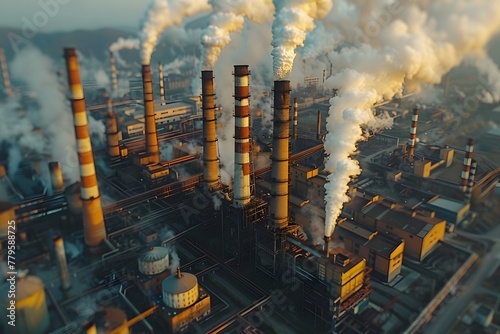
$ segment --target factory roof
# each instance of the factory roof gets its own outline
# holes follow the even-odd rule
[[[431,207],[435,207],[455,212],[458,212],[464,208],[465,204],[465,203],[451,199],[444,198],[440,197],[428,201],[427,204],[431,205]]]
[[[344,209],[358,211],[360,211],[367,205],[372,201],[369,199],[364,198],[360,196],[353,196],[351,200],[347,203],[344,205]]]
[[[153,262],[165,259],[167,257],[168,257],[169,253],[168,249],[164,247],[152,247],[151,249],[140,257],[140,260],[144,262]]]
[[[177,294],[186,292],[194,288],[197,284],[197,280],[196,276],[190,273],[181,273],[179,268],[177,274],[172,275],[168,277],[163,281],[162,286],[162,290],[167,293]]]
[[[356,235],[366,240],[366,241],[371,239],[378,233],[377,231],[373,231],[359,225],[357,223],[346,220],[337,225],[337,227],[343,229]]]

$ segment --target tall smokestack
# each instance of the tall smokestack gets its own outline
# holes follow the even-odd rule
[[[408,149],[407,156],[408,161],[412,162],[414,158],[415,149],[416,143],[417,130],[418,120],[418,116],[419,110],[416,108],[414,108],[412,117],[412,121],[409,136],[409,145]]]
[[[461,175],[461,191],[465,193],[467,189],[467,187],[469,180],[469,174],[471,167],[472,159],[474,148],[474,140],[472,139],[468,139],[468,142],[466,148],[465,156],[463,162],[463,167]]]
[[[216,189],[219,183],[218,181],[219,175],[218,166],[219,164],[217,148],[216,122],[215,107],[215,96],[213,78],[214,80],[213,71],[202,71],[202,101],[203,123],[203,158],[204,166],[203,173],[205,186],[210,191]]]
[[[159,77],[159,84],[160,98],[163,102],[165,100],[165,96],[164,81],[163,67],[161,62],[160,61],[158,65]]]
[[[294,98],[294,106],[293,125],[293,139],[298,139],[298,98]]]
[[[234,89],[235,107],[235,150],[234,173],[234,197],[233,206],[241,208],[250,201],[251,194],[250,189],[250,143],[251,139],[250,132],[249,89],[249,78],[250,72],[247,65],[235,65],[234,69],[235,85]]]
[[[112,91],[115,92],[118,90],[118,84],[116,67],[116,63],[115,56],[113,52],[110,52],[110,61],[111,73]]]
[[[290,107],[290,81],[274,81],[274,108],[273,131],[273,143],[272,141],[273,152],[271,157],[272,161],[271,175],[272,175],[271,201],[270,206],[270,218],[274,228],[283,228],[287,226],[289,221],[288,212],[289,161],[289,129]]]
[[[321,130],[322,114],[320,110],[318,110],[317,113],[317,140],[321,140]]]
[[[143,88],[144,104],[145,125],[146,147],[147,152],[149,155],[149,163],[159,163],[160,161],[159,149],[157,135],[156,126],[154,105],[153,98],[153,88],[151,74],[151,70],[150,65],[142,65]]]
[[[329,75],[330,77],[333,76],[333,65],[334,64],[330,63],[330,74]]]
[[[71,285],[69,273],[66,258],[64,244],[63,239],[60,235],[54,238],[54,246],[60,273],[61,285],[61,290],[66,290],[70,289]]]
[[[474,181],[477,168],[477,164],[476,160],[472,159],[471,166],[469,174],[467,189],[465,195],[465,200],[468,204],[471,200],[472,190],[474,185]]]
[[[83,88],[81,82],[77,57],[75,49],[71,48],[66,48],[64,52],[66,63],[69,84],[71,92],[71,103],[74,120],[75,131],[77,142],[77,150],[80,169],[82,209],[85,241],[87,246],[93,247],[99,246],[106,238],[106,232],[98,185],[96,176],[91,143],[88,126]]]
[[[106,120],[106,132],[108,152],[108,156],[111,158],[115,158],[120,157],[119,134],[116,114],[113,109],[112,102],[111,98],[108,98],[107,102],[108,106],[108,112]]]
[[[8,96],[12,96],[13,94],[10,79],[7,62],[6,57],[4,51],[4,49],[0,48],[0,68],[1,68],[5,93]]]
[[[328,259],[329,256],[329,251],[331,239],[331,237],[325,236],[324,235],[325,249],[325,254]]]
[[[59,162],[49,162],[49,169],[51,177],[51,181],[53,192],[62,192],[64,189],[64,185],[62,171]]]

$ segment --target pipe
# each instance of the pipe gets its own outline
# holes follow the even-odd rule
[[[91,142],[89,133],[83,88],[81,83],[77,56],[74,48],[66,48],[64,51],[68,76],[69,85],[71,90],[71,103],[74,120],[75,131],[77,142],[77,150],[80,169],[82,209],[85,241],[86,245],[90,247],[95,247],[100,245],[106,238],[106,232],[100,196],[95,169]]]
[[[313,245],[309,244],[305,241],[296,238],[288,234],[286,237],[287,242],[298,247],[314,256],[318,258],[322,258],[325,256],[321,252],[316,249],[315,249]]]
[[[281,229],[287,227],[289,219],[288,210],[289,167],[289,129],[290,107],[290,81],[274,81],[274,108],[273,131],[273,139],[272,143],[273,151],[271,158],[272,162],[271,170],[272,184],[271,189],[270,212],[270,218],[272,227]]]
[[[321,130],[322,114],[320,110],[318,110],[317,115],[317,140],[321,140]]]
[[[235,149],[234,172],[234,182],[233,205],[238,208],[242,208],[249,203],[251,198],[250,183],[250,175],[251,171],[250,164],[250,147],[251,143],[250,128],[249,89],[249,78],[250,72],[247,65],[236,65],[234,68],[235,85],[234,89],[235,107]]]
[[[159,77],[159,85],[160,97],[161,101],[164,101],[165,99],[164,79],[163,67],[161,62],[160,61],[158,65]]]
[[[219,181],[219,163],[217,147],[216,121],[215,108],[215,96],[213,78],[214,80],[213,71],[202,71],[202,102],[203,124],[203,177],[205,188],[210,191],[214,190],[218,187]]]
[[[108,108],[108,112],[106,120],[106,132],[108,152],[108,156],[111,158],[116,158],[120,157],[119,134],[117,122],[117,118],[116,114],[113,109],[112,102],[111,98],[108,98],[107,102]]]
[[[67,264],[63,239],[60,235],[54,238],[54,246],[58,265],[60,273],[61,285],[61,290],[70,290],[71,286],[70,278]]]
[[[64,184],[61,166],[58,162],[49,162],[49,172],[50,170],[52,188],[53,192],[62,192],[64,189]]]
[[[471,199],[472,191],[474,185],[474,181],[477,168],[477,164],[476,160],[472,159],[471,164],[471,166],[469,174],[467,189],[465,195],[465,201],[468,203],[470,203]]]
[[[331,239],[332,238],[328,236],[324,236],[325,246],[325,252],[327,259],[329,256],[329,251]]]
[[[412,162],[414,159],[415,148],[416,142],[417,127],[418,123],[418,118],[419,110],[416,108],[414,108],[412,117],[412,121],[410,130],[409,139],[409,145],[408,149],[407,156],[408,161]]]
[[[298,139],[298,99],[296,98],[294,98],[294,106],[293,125],[293,139]]]
[[[111,75],[112,89],[112,93],[117,92],[118,88],[117,72],[116,67],[116,63],[115,56],[113,52],[110,52],[110,59]]]
[[[156,164],[160,162],[159,148],[158,143],[156,127],[155,114],[153,96],[153,90],[150,65],[142,65],[143,90],[144,102],[145,135],[146,139],[146,150],[149,156],[149,163],[153,163]]]
[[[4,88],[6,96],[11,96],[13,95],[10,78],[8,68],[7,62],[4,50],[3,48],[0,48],[0,66],[2,73]]]
[[[465,193],[467,189],[467,186],[469,182],[469,174],[471,166],[472,159],[474,148],[474,140],[472,139],[468,139],[465,155],[463,162],[463,168],[461,174],[461,191]]]

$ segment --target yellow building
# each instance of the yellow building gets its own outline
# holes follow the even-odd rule
[[[372,276],[376,277],[385,282],[390,282],[401,272],[404,248],[404,241],[388,234],[382,234],[375,230],[370,230],[361,226],[353,221],[345,220],[337,225],[335,232],[343,242],[345,249],[366,259],[367,261],[367,266],[373,269]]]

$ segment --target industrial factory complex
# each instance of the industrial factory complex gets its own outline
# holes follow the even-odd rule
[[[355,156],[364,172],[349,182],[349,201],[345,203],[331,236],[324,236],[326,195],[325,184],[331,181],[324,164],[325,119],[330,104],[324,86],[327,69],[322,78],[308,77],[300,84],[278,79],[268,88],[271,111],[253,107],[251,67],[238,64],[222,73],[206,70],[194,74],[201,83],[201,96],[190,96],[186,93],[191,80],[185,76],[164,78],[162,66],[142,64],[142,98],[121,97],[111,94],[92,103],[86,100],[86,87],[82,83],[77,50],[69,48],[63,50],[67,77],[68,114],[72,114],[76,141],[74,167],[78,170],[79,181],[71,184],[63,175],[67,161],[51,161],[40,155],[24,161],[15,176],[10,174],[8,161],[0,161],[0,182],[8,191],[8,201],[0,202],[0,252],[7,277],[15,275],[15,327],[9,326],[10,317],[0,317],[3,333],[22,334],[111,333],[422,333],[447,298],[451,297],[482,254],[455,230],[474,224],[475,210],[492,195],[500,179],[500,168],[483,152],[475,151],[474,139],[464,139],[460,147],[418,142],[419,133],[430,132],[436,117],[444,117],[443,112],[421,108],[403,97],[373,106],[374,115],[390,112],[395,119],[395,131],[367,135]],[[217,78],[232,75],[233,87],[222,87],[234,96],[234,110],[224,110],[216,101]],[[6,99],[16,93],[16,85],[11,85],[4,53],[0,52],[0,60]],[[89,131],[89,116],[105,124],[105,141],[100,143]],[[231,143],[232,165],[221,163],[222,141]],[[115,57],[111,54],[111,90],[118,89]],[[9,309],[8,279],[0,294],[2,309]],[[271,127],[265,128],[262,112],[272,113]],[[477,311],[491,317],[489,305],[481,305]],[[233,137],[220,137],[220,130],[230,127]],[[41,170],[47,169],[50,183],[40,181]],[[477,326],[487,328],[488,321],[474,320]]]

